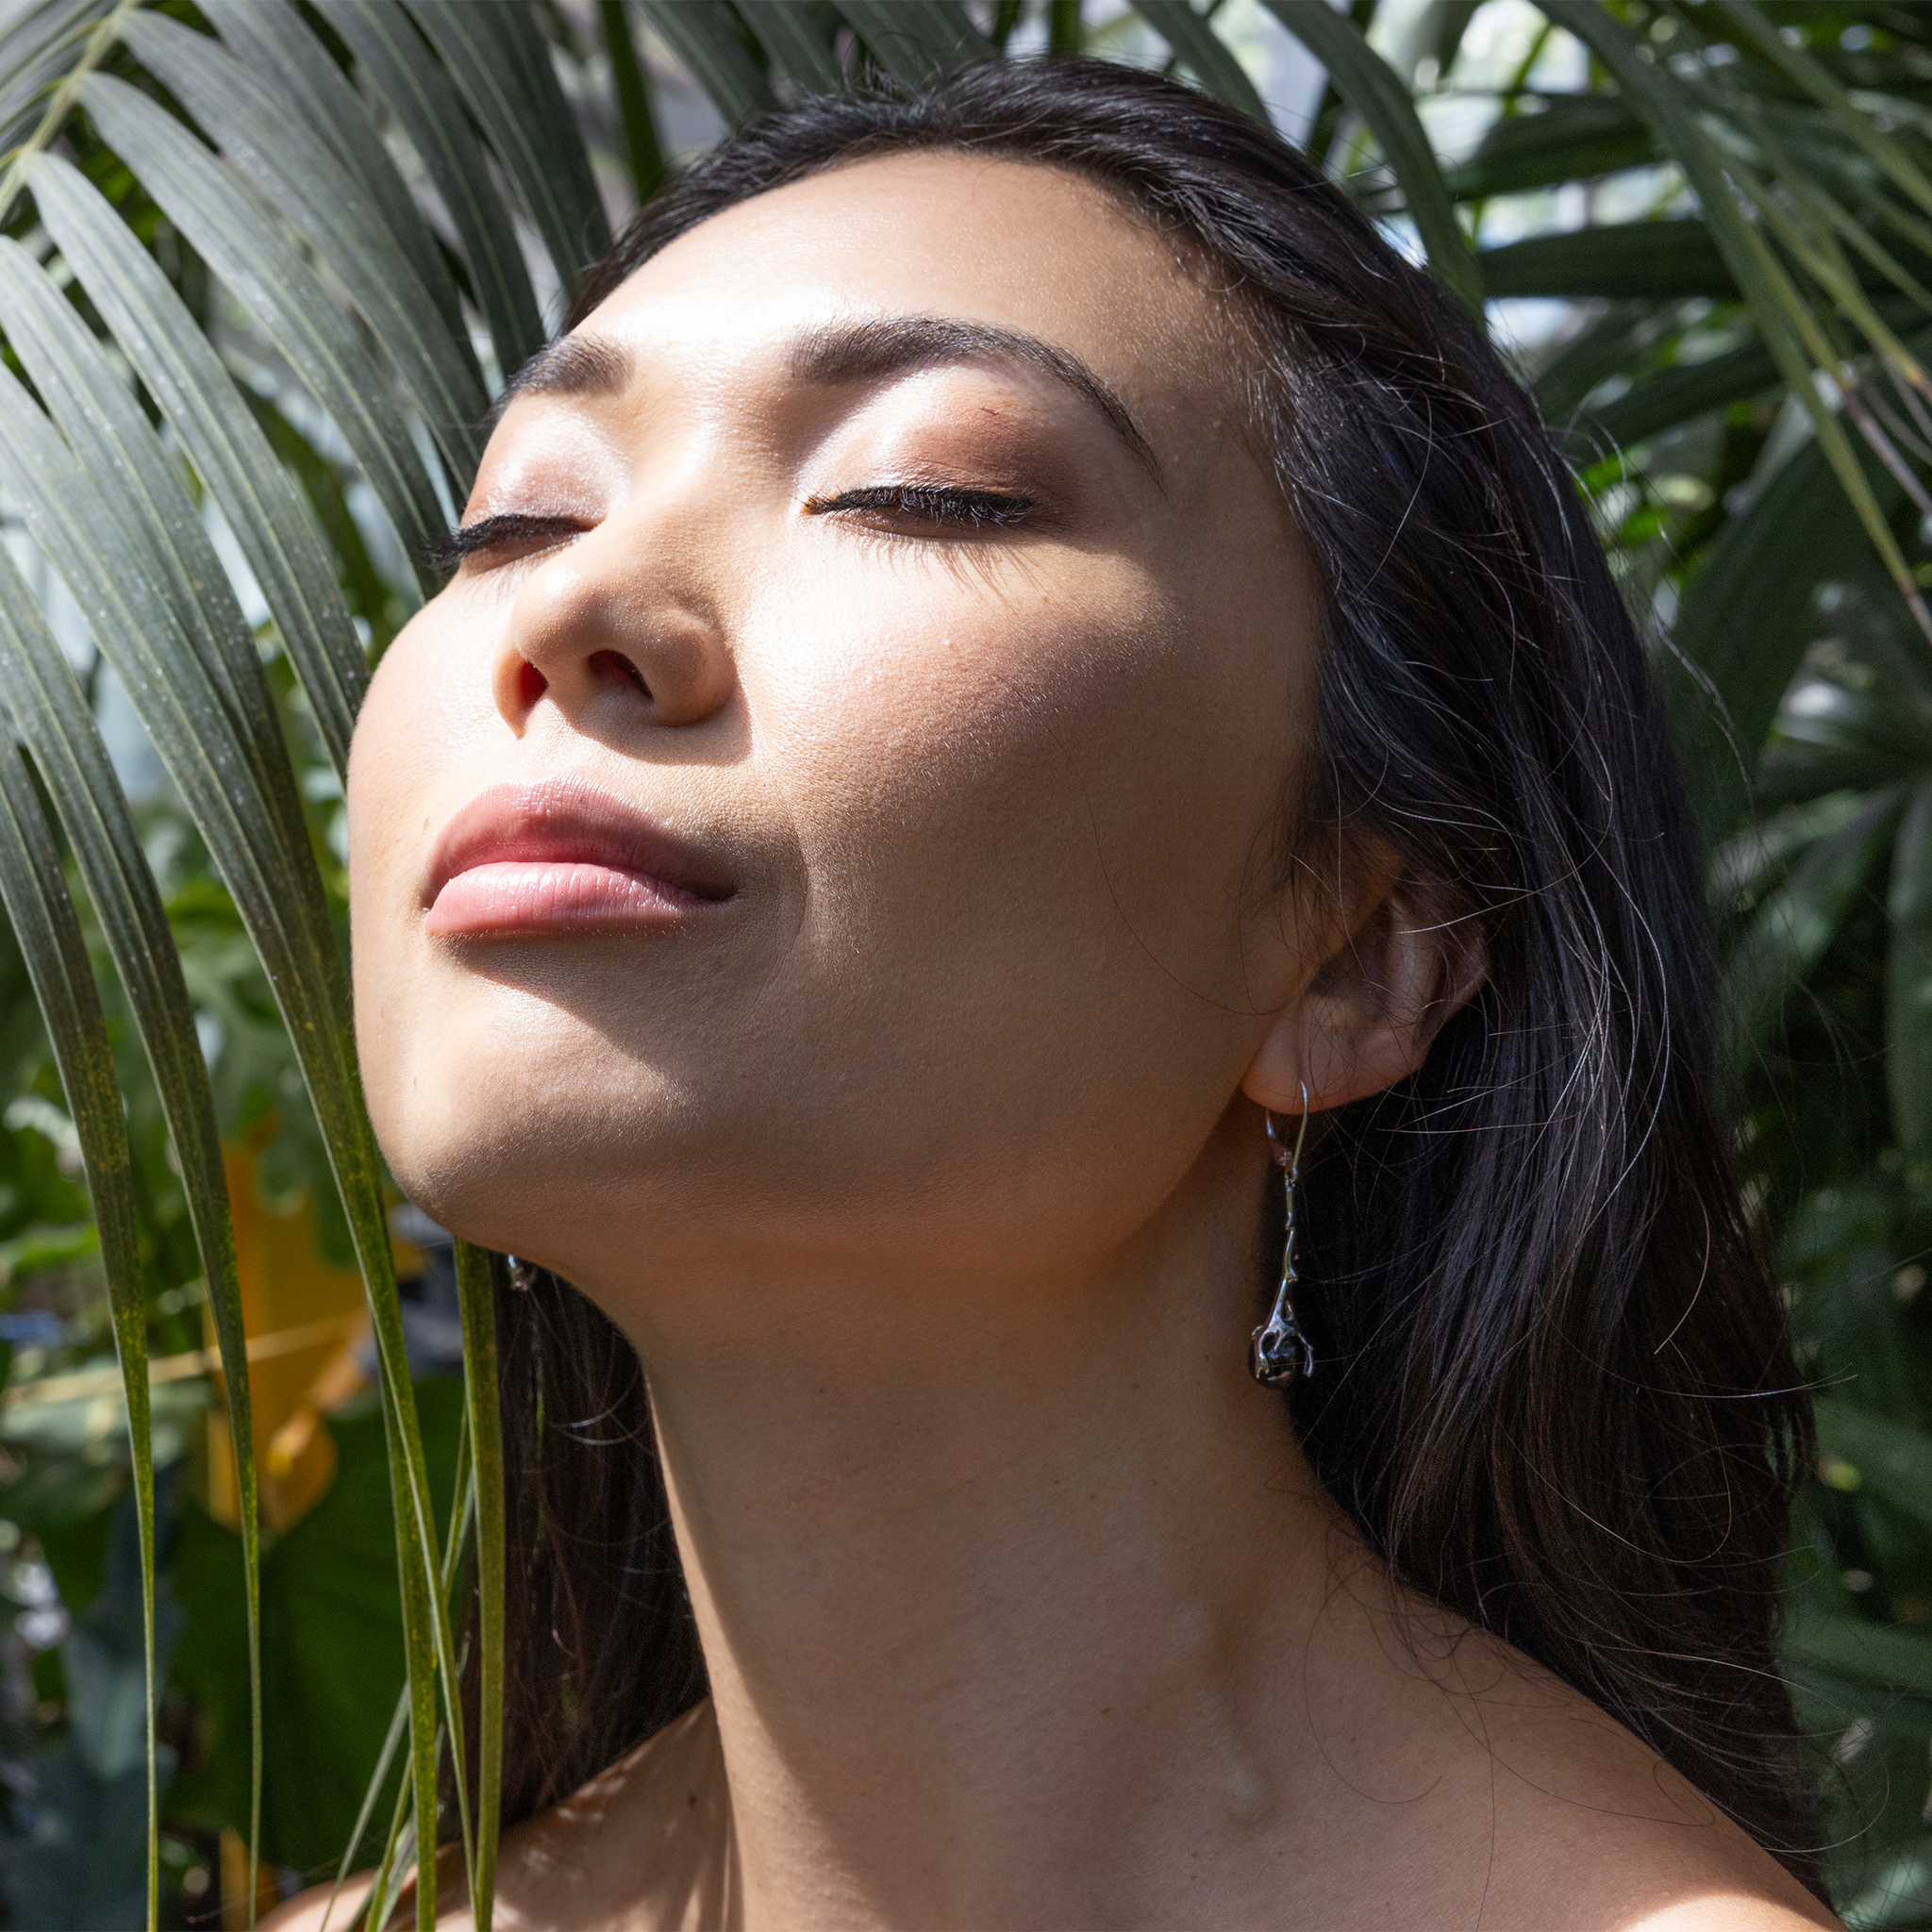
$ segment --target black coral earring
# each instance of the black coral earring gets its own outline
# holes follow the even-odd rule
[[[1256,1380],[1274,1390],[1288,1387],[1298,1374],[1307,1379],[1314,1371],[1314,1351],[1300,1328],[1292,1306],[1291,1291],[1297,1278],[1294,1263],[1295,1211],[1299,1164],[1308,1124],[1307,1091],[1302,1085],[1303,1115],[1291,1152],[1279,1135],[1272,1111],[1265,1116],[1266,1131],[1272,1154],[1285,1174],[1286,1214],[1280,1280],[1269,1320],[1252,1332],[1250,1370]]]

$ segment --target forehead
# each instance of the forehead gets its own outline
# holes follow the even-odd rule
[[[1021,331],[1063,347],[1122,391],[1145,428],[1222,419],[1240,391],[1231,373],[1231,331],[1174,245],[1090,181],[1037,164],[953,154],[908,154],[845,165],[758,196],[703,221],[645,262],[580,325],[579,336],[644,353],[690,346],[751,359],[854,314],[944,316]]]

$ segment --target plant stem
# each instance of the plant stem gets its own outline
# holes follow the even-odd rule
[[[14,151],[4,177],[0,177],[0,225],[6,221],[22,187],[26,169],[34,157],[49,145],[72,108],[81,83],[106,57],[119,38],[122,23],[142,0],[118,0],[118,4],[93,29],[78,61],[57,85],[43,115],[31,136]]]

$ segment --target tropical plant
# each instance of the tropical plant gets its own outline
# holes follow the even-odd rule
[[[186,1604],[174,1690],[215,1713],[228,1755],[196,1802],[255,1847],[263,1823],[262,1602],[309,1587],[299,1524],[265,1547],[232,1182],[244,1145],[283,1193],[301,1181],[360,1271],[372,1317],[395,1558],[370,1587],[396,1603],[408,1685],[380,1749],[370,1727],[347,1856],[375,1818],[379,1924],[423,1840],[459,1836],[478,1924],[487,1924],[494,1850],[502,1512],[489,1257],[458,1248],[463,1399],[413,1387],[380,1166],[358,1094],[342,956],[340,782],[368,667],[435,579],[411,562],[466,496],[489,402],[625,213],[663,181],[678,122],[728,126],[854,74],[910,82],[959,59],[1090,51],[1172,67],[1250,114],[1291,116],[1284,76],[1313,80],[1292,136],[1462,300],[1490,311],[1570,447],[1671,691],[1727,939],[1740,1152],[1822,1401],[1823,1467],[1793,1570],[1790,1657],[1806,1711],[1844,1767],[1835,1874],[1855,1924],[1932,1924],[1932,1837],[1923,1820],[1932,1719],[1932,1295],[1918,1301],[1932,1224],[1932,20],[1904,4],[1757,0],[0,0],[0,508],[13,519],[0,561],[0,893],[16,945],[0,956],[0,1035],[17,1093],[0,1152],[0,1235],[15,1286],[56,1265],[103,1296],[14,1378],[71,1372],[92,1331],[112,1335],[129,1434],[125,1474],[5,1423],[0,1503],[55,1563],[79,1618],[64,1649],[70,1756],[42,1752],[40,1802],[87,1767],[99,1805],[134,1803],[147,1923],[162,1911],[160,1690]],[[204,1305],[214,1334],[234,1472],[230,1543],[182,1496],[150,1394],[149,1351],[192,1352]],[[339,1425],[335,1481],[364,1513],[377,1471],[375,1421]],[[470,1591],[480,1606],[478,1748],[465,1751],[456,1630]],[[130,706],[166,783],[130,799]],[[208,1666],[212,1629],[249,1666],[239,1681]],[[434,1871],[422,1863],[417,1924],[435,1918]],[[454,1819],[438,1809],[439,1761],[451,1767]],[[86,1561],[63,1525],[94,1524]],[[98,1690],[140,1681],[138,1707]]]

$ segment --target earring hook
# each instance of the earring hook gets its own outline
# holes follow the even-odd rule
[[[1275,1120],[1272,1110],[1264,1110],[1265,1130],[1275,1162],[1292,1178],[1297,1174],[1307,1129],[1309,1108],[1308,1089],[1304,1081],[1299,1083],[1303,1105],[1301,1117],[1291,1154],[1276,1129]]]

